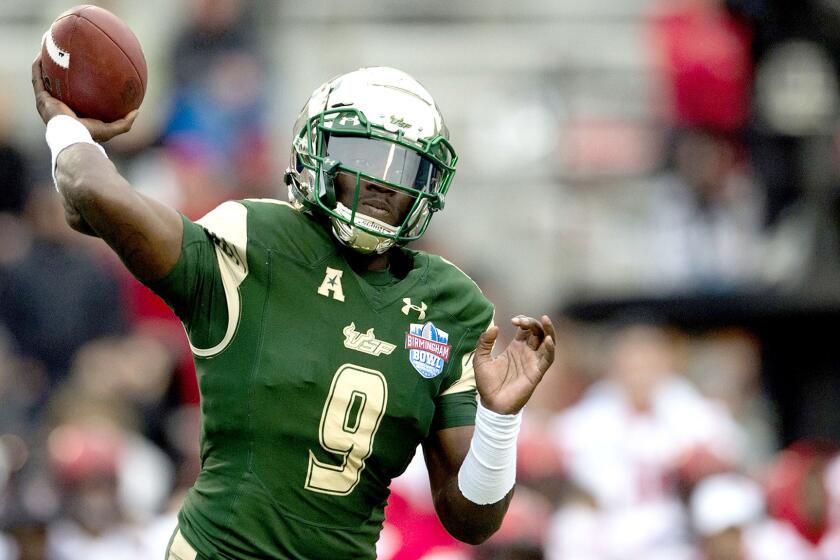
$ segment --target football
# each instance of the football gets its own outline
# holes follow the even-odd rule
[[[108,122],[118,120],[139,107],[145,94],[147,83],[147,67],[140,43],[129,27],[119,18],[107,10],[92,5],[81,5],[66,11],[57,18],[43,36],[41,63],[44,85],[51,94],[65,103],[81,117],[93,118]]]

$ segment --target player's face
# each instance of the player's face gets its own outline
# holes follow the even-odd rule
[[[404,193],[374,182],[361,179],[357,211],[370,217],[394,226],[401,225],[416,200],[413,196]],[[356,176],[340,171],[336,176],[334,182],[337,200],[352,210],[356,185]]]

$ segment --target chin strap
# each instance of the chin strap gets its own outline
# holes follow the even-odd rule
[[[337,239],[347,246],[357,251],[367,254],[374,253],[381,254],[385,252],[396,244],[394,240],[365,231],[338,218],[332,216],[331,220],[333,233]],[[392,234],[396,231],[392,226],[356,211],[354,221],[369,229],[378,230],[385,234]],[[335,212],[349,221],[352,214],[351,210],[341,203],[337,203]]]

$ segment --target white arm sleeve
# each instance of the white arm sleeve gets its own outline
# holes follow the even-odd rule
[[[501,415],[486,409],[479,400],[476,418],[475,428],[469,451],[458,473],[458,485],[463,496],[476,504],[483,505],[495,503],[503,499],[514,486],[516,473],[516,446],[521,420],[522,412],[512,415]]]

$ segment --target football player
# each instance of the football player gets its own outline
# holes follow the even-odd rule
[[[103,238],[138,279],[162,296],[184,323],[194,355],[202,399],[201,473],[185,500],[167,555],[169,559],[374,558],[390,481],[405,470],[418,444],[422,445],[439,518],[452,536],[469,543],[481,543],[499,527],[513,492],[520,412],[553,360],[555,336],[550,318],[514,317],[516,335],[508,347],[494,359],[490,354],[499,329],[492,324],[493,307],[465,274],[443,258],[404,248],[423,235],[433,214],[443,208],[457,160],[441,115],[430,94],[409,75],[391,68],[366,68],[337,77],[315,90],[295,123],[290,166],[285,175],[291,201],[247,200],[226,202],[196,222],[133,190],[97,144],[129,130],[137,113],[110,124],[80,118],[43,88],[39,58],[31,72],[38,110],[47,127],[55,183],[64,200],[68,223],[76,230]]]

